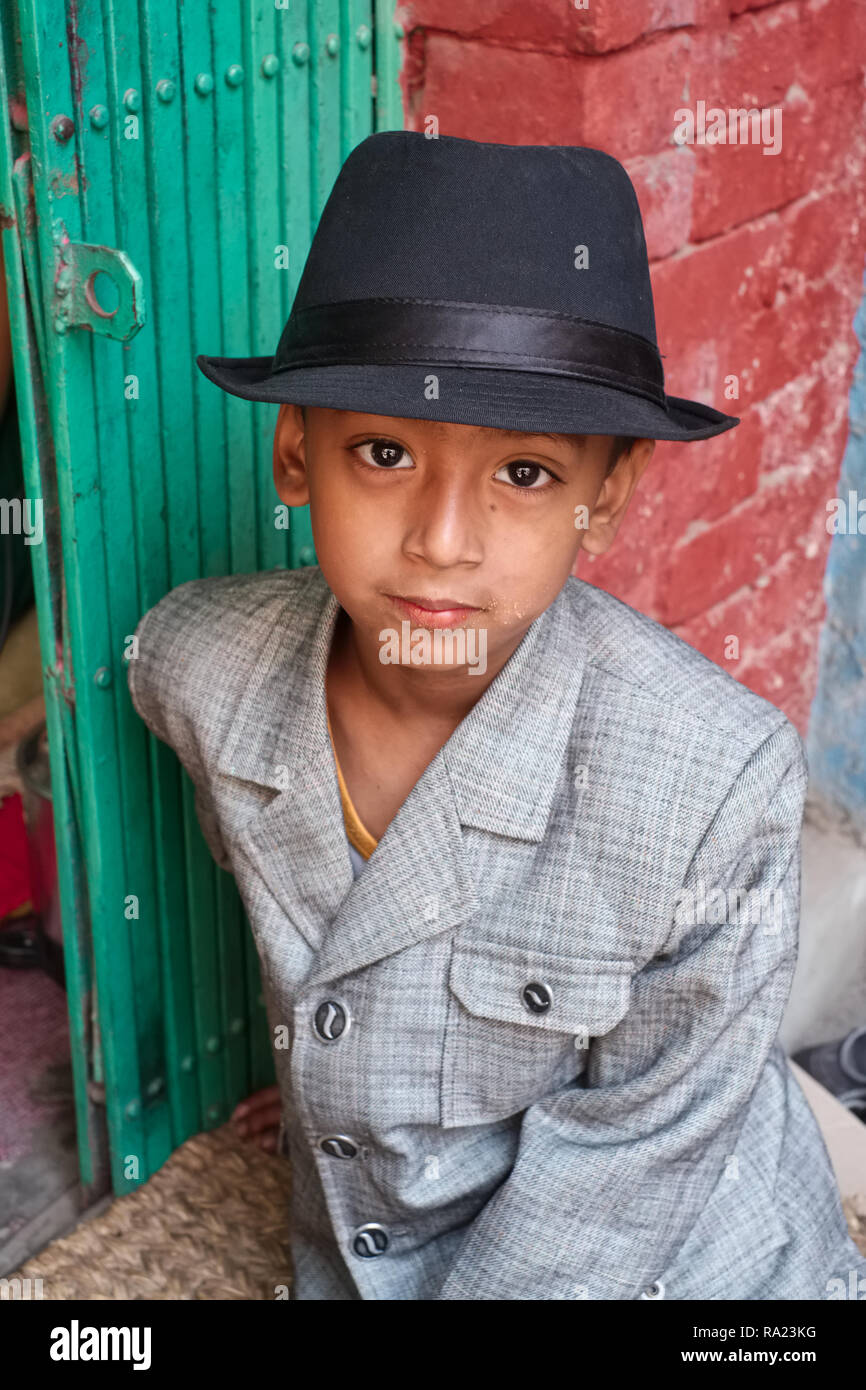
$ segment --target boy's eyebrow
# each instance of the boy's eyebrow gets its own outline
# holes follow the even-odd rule
[[[512,438],[543,438],[552,440],[556,442],[565,439],[571,440],[581,443],[585,442],[587,436],[580,434],[571,435],[560,433],[525,431],[502,429],[496,432]]]

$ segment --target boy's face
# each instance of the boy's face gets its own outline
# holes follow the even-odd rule
[[[317,559],[326,581],[361,636],[376,644],[383,628],[398,628],[407,617],[413,628],[486,627],[488,651],[510,652],[533,620],[550,605],[573,570],[580,549],[599,555],[610,547],[638,481],[653,452],[654,440],[638,440],[607,477],[611,436],[544,435],[310,407],[282,405],[274,438],[274,478],[281,501],[293,507],[309,503]]]

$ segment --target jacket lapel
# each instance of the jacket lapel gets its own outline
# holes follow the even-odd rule
[[[539,842],[543,839],[567,746],[585,661],[582,638],[573,621],[566,590],[530,627],[515,652],[421,776],[386,831],[357,881],[353,879],[343,824],[337,777],[326,721],[325,675],[339,604],[323,580],[311,575],[311,609],[305,622],[282,623],[275,613],[274,630],[252,672],[218,763],[219,772],[274,788],[278,795],[236,835],[233,846],[247,858],[317,954],[306,983],[315,983],[348,973],[471,919],[479,904],[467,863],[461,826],[472,826],[498,835]],[[287,643],[287,627],[298,635]]]
[[[217,763],[218,772],[226,778],[252,782],[277,793],[232,838],[232,852],[248,859],[292,923],[315,951],[353,881],[343,828],[338,784],[326,726],[324,677],[339,605],[318,572],[304,570],[305,588],[288,600],[277,600],[271,612],[259,612],[256,621],[270,623],[271,630],[254,664]]]

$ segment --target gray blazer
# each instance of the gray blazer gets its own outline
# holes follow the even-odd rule
[[[668,631],[598,589],[572,577],[417,782],[358,878],[353,876],[326,722],[324,675],[338,605],[317,567],[192,580],[172,590],[141,619],[128,675],[133,704],[150,729],[174,749],[195,784],[198,819],[216,862],[235,875],[260,957],[293,1176],[291,1236],[295,1300],[823,1299],[848,1296],[850,1272],[866,1278],[866,1264],[849,1237],[826,1147],[776,1037],[796,963],[799,902],[799,838],[807,771],[801,737],[782,714]]]

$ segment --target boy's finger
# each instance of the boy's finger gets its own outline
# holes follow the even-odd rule
[[[275,1086],[264,1088],[250,1095],[236,1107],[235,1114],[251,1112],[264,1106],[271,1105],[280,1099],[279,1087]]]
[[[243,1118],[264,1106],[271,1106],[275,1103],[279,1103],[280,1096],[279,1087],[275,1085],[261,1090],[253,1094],[238,1104],[232,1114],[232,1119],[237,1120]]]
[[[281,1107],[277,1104],[266,1110],[257,1111],[249,1116],[244,1123],[244,1130],[250,1134],[257,1134],[269,1129],[278,1130],[281,1118]]]

